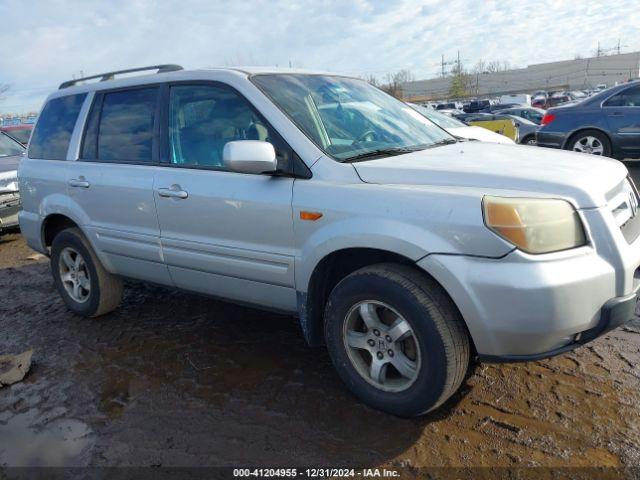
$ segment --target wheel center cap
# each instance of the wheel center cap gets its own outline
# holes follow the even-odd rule
[[[377,346],[379,351],[383,351],[383,352],[387,350],[387,347],[385,341],[379,337]]]

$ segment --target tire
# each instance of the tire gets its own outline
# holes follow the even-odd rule
[[[407,417],[421,415],[438,407],[457,391],[464,379],[470,362],[470,341],[466,327],[456,307],[438,283],[414,268],[397,264],[379,264],[360,269],[344,278],[332,291],[325,308],[325,339],[330,356],[339,375],[350,391],[368,405],[395,415]],[[395,332],[388,326],[402,324],[401,320],[394,320],[396,315],[408,323],[412,331],[401,342],[393,337],[389,343],[385,332]],[[384,369],[384,381],[378,382],[372,378],[373,368],[367,367],[367,358],[374,362],[374,355],[387,365]],[[381,335],[376,337],[376,329],[365,326],[365,317],[374,322],[376,317],[387,322],[382,328]],[[400,373],[401,369],[412,373],[405,378]],[[393,361],[399,361],[403,368],[397,369]],[[373,317],[360,313],[375,311]],[[352,342],[358,343],[358,347],[347,346]],[[358,331],[358,316],[362,324]],[[368,346],[362,347],[365,338]]]
[[[62,231],[53,238],[51,250],[51,269],[55,285],[68,308],[74,313],[87,317],[97,317],[113,310],[119,305],[122,295],[122,280],[117,276],[106,271],[87,240],[80,230],[76,228],[70,228]],[[82,285],[75,296],[74,284]],[[80,264],[76,264],[78,254],[81,258]],[[76,266],[75,270],[69,267],[70,262]]]
[[[609,157],[611,156],[612,152],[611,142],[607,136],[598,130],[583,130],[571,136],[565,147],[566,150],[587,153]],[[579,150],[578,144],[583,144],[583,150]],[[591,143],[595,148],[587,147]]]
[[[521,143],[522,144],[526,145],[530,145],[534,146],[538,144],[537,143],[534,135],[530,135],[530,136],[525,137]]]

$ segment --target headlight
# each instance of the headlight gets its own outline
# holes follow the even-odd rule
[[[516,198],[485,196],[483,200],[483,206],[484,220],[487,227],[509,242],[525,252],[536,254],[553,252],[578,247],[586,244],[586,239],[581,220],[573,206],[564,200],[554,199]]]

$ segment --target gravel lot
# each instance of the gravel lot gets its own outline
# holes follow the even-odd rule
[[[188,294],[140,284],[129,284],[120,310],[94,321],[70,315],[54,290],[46,258],[35,258],[17,233],[0,237],[0,353],[16,353],[34,347],[34,366],[23,382],[0,389],[0,465],[264,466],[313,465],[388,466],[640,466],[640,320],[562,357],[524,364],[479,366],[458,394],[437,412],[415,420],[400,419],[366,408],[344,390],[324,350],[306,347],[296,320]]]

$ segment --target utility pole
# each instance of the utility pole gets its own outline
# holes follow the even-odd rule
[[[441,65],[441,73],[443,79],[445,76],[445,65],[444,54],[442,54]]]
[[[597,44],[596,57],[600,57],[602,55],[602,51],[600,45],[600,43],[599,40]]]

